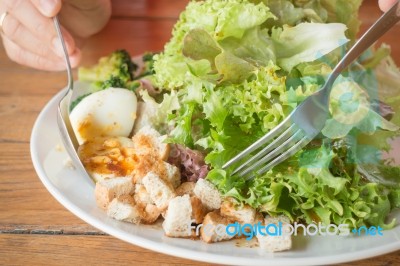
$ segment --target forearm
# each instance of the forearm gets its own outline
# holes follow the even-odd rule
[[[84,39],[100,31],[107,23],[111,15],[111,0],[67,0],[63,2],[63,6],[59,16],[62,23],[65,28],[70,31],[73,36],[79,39]]]

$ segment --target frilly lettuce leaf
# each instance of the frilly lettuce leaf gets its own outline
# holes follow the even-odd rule
[[[354,0],[350,1],[346,0],[320,0],[320,5],[327,11],[328,17],[327,21],[325,21],[329,23],[334,22],[342,23],[346,25],[348,29],[347,34],[346,34],[350,40],[354,41],[358,32],[361,23],[358,17],[358,12],[360,5],[361,7],[362,0]],[[316,0],[310,0],[306,2],[316,2]]]
[[[290,27],[284,26],[283,29],[279,28],[273,29],[272,36],[274,43],[278,65],[289,72],[290,72],[293,67],[301,63],[314,61],[341,46],[348,41],[344,34],[346,26],[342,24],[336,23],[325,24],[321,23],[301,23],[294,27]]]
[[[327,12],[321,5],[319,1],[301,1],[305,3],[296,3],[300,1],[278,0],[266,0],[260,1],[257,2],[263,2],[270,8],[272,13],[279,19],[275,21],[270,20],[266,23],[270,26],[282,25],[286,24],[290,26],[294,26],[302,22],[314,22],[321,23],[326,22],[327,18]]]
[[[216,56],[221,53],[221,49],[218,46],[215,40],[209,35],[207,31],[200,29],[193,29],[186,34],[184,41],[182,53],[185,56],[195,60],[207,59],[212,65]]]
[[[180,105],[179,109],[166,111],[169,125],[173,127],[169,141],[206,152],[206,162],[212,169],[207,176],[224,196],[229,196],[271,215],[284,214],[295,220],[305,222],[346,223],[353,227],[368,225],[392,227],[394,222],[385,223],[384,219],[392,207],[400,205],[400,192],[395,188],[389,190],[381,184],[370,185],[355,170],[355,164],[362,160],[372,160],[375,150],[370,143],[384,130],[397,130],[396,126],[382,118],[377,111],[367,104],[368,100],[357,88],[354,93],[357,99],[354,103],[339,97],[332,106],[333,118],[321,136],[324,140],[323,144],[311,144],[304,150],[269,172],[250,181],[246,181],[221,169],[222,165],[280,123],[292,110],[308,96],[319,89],[341,56],[339,47],[349,39],[353,41],[358,27],[357,10],[361,1],[327,0],[207,0],[203,1],[191,1],[175,26],[172,37],[161,54],[156,55],[154,64],[156,84],[165,95],[173,95]],[[382,78],[390,96],[392,84],[396,84],[398,71],[389,60],[381,65],[380,60],[386,60],[386,51],[381,49],[374,59],[362,61],[366,56],[349,69],[348,82],[357,84],[370,93],[377,85],[372,70],[365,68],[377,67],[376,76]],[[349,156],[343,156],[330,145],[330,139],[362,132],[370,137],[363,148],[349,149]],[[346,119],[359,105],[362,117],[349,125]],[[362,139],[354,137],[355,146]],[[392,102],[398,108],[400,103]],[[392,122],[398,121],[396,116]]]
[[[374,72],[376,76],[378,83],[378,93],[380,98],[387,103],[398,110],[400,105],[394,103],[400,102],[399,87],[400,89],[400,68],[398,68],[391,57],[388,56],[382,60],[378,65]]]
[[[191,78],[189,66],[196,60],[207,59],[210,63],[212,68],[209,73],[215,74],[214,65],[220,77],[220,81],[235,84],[242,82],[250,78],[253,70],[259,67],[268,65],[271,61],[288,72],[295,66],[301,63],[313,61],[329,53],[344,44],[347,40],[344,34],[346,25],[335,23],[326,24],[320,23],[300,23],[292,27],[285,24],[268,29],[265,23],[276,18],[264,3],[254,3],[242,0],[232,0],[228,1],[216,0],[214,1],[190,2],[186,9],[181,15],[179,22],[175,25],[173,36],[165,48],[163,53],[156,55],[154,65],[156,82],[159,87],[166,90],[183,87],[189,83]]]
[[[155,75],[155,79],[158,86],[166,90],[182,87],[186,83],[190,83],[190,76],[187,64],[191,64],[192,59],[184,56],[182,52],[185,37],[190,31],[195,29],[205,31],[216,41],[222,40],[230,37],[235,38],[240,38],[245,34],[246,30],[259,26],[268,19],[275,17],[263,3],[255,4],[240,0],[233,0],[227,1],[218,0],[214,1],[191,1],[187,6],[185,11],[181,13],[180,19],[174,28],[172,39],[166,45],[163,53],[156,55],[154,65]],[[185,47],[187,49],[196,51],[200,47]],[[201,41],[201,36],[198,36],[197,40]],[[192,52],[189,57],[194,57]],[[209,45],[211,43],[206,40]]]
[[[221,76],[221,82],[226,82],[236,84],[238,84],[248,79],[252,74],[255,69],[253,65],[246,61],[228,52],[223,52],[215,57],[215,62],[216,68]]]
[[[315,150],[305,150],[297,155],[297,159],[293,159],[287,164],[270,171],[263,175],[246,182],[235,176],[229,178],[229,173],[222,170],[212,170],[207,178],[212,182],[226,195],[234,198],[241,202],[273,215],[285,214],[294,221],[310,223],[316,223],[320,222],[326,225],[333,223],[338,224],[348,224],[351,228],[363,226],[380,226],[386,229],[392,228],[395,224],[395,219],[386,223],[385,218],[393,207],[399,204],[399,190],[395,189],[391,191],[383,186],[375,183],[366,183],[357,173],[353,176],[347,175],[339,177],[332,175],[329,166],[336,157],[330,146],[323,146]],[[308,157],[299,165],[299,157]],[[316,160],[320,163],[315,164]]]
[[[251,3],[246,3],[246,1],[238,2],[240,1],[226,1],[232,5],[225,9],[225,12],[218,12],[218,20],[217,24],[215,28],[215,36],[217,40],[221,40],[229,37],[233,37],[241,39],[246,30],[260,25],[268,19],[270,18],[274,18],[273,14],[270,12],[269,8],[262,3],[256,5]]]
[[[270,37],[267,29],[263,29],[259,27],[257,27],[247,30],[241,39],[233,38],[227,38],[219,42],[220,46],[226,51],[230,52],[238,57],[251,63],[256,66],[260,65],[265,66],[271,61],[276,63],[275,48],[272,41]]]
[[[164,94],[161,103],[157,103],[155,99],[149,95],[148,90],[139,90],[139,94],[144,103],[148,106],[147,110],[151,110],[154,112],[150,114],[149,113],[147,118],[149,123],[155,127],[162,126],[168,119],[168,114],[173,111],[178,110],[181,108],[178,98],[175,91],[173,91],[169,94]]]

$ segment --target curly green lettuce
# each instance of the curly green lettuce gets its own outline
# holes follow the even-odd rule
[[[382,163],[373,157],[384,141],[377,136],[384,134],[391,136],[398,134],[398,115],[390,124],[367,102],[378,98],[372,93],[380,83],[385,89],[385,93],[390,95],[392,84],[398,81],[396,71],[383,48],[371,56],[367,54],[352,66],[342,79],[356,87],[353,92],[355,102],[347,105],[347,95],[335,98],[331,103],[332,116],[320,137],[319,145],[311,144],[287,161],[268,172],[250,181],[246,181],[221,169],[223,164],[283,121],[298,104],[321,87],[339,59],[347,41],[353,42],[359,26],[357,14],[361,1],[327,0],[213,0],[201,1],[191,1],[175,26],[171,40],[167,43],[163,52],[154,56],[154,81],[168,99],[175,98],[179,103],[179,108],[160,108],[172,129],[168,141],[206,152],[205,162],[212,168],[207,177],[216,186],[223,196],[235,197],[240,204],[247,204],[263,212],[273,215],[283,213],[297,221],[332,223],[346,223],[353,227],[372,225],[391,228],[395,221],[384,221],[391,209],[399,206],[400,190],[368,181],[356,171],[356,165],[366,162]],[[359,105],[364,118],[348,126],[345,117],[353,111],[354,105]],[[350,148],[332,148],[332,143],[338,139],[350,144]],[[365,89],[368,93],[368,98],[358,91]],[[395,172],[392,168],[388,168],[390,173]]]

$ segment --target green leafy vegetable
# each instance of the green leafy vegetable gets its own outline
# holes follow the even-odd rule
[[[278,59],[278,65],[290,72],[293,67],[304,62],[312,62],[346,43],[348,40],[344,34],[346,27],[345,25],[337,23],[324,24],[318,23],[301,23],[294,27],[283,26],[283,30],[278,28],[273,30],[272,37],[275,43],[276,55]]]
[[[371,163],[382,164],[381,149],[388,149],[387,138],[399,134],[399,115],[395,115],[392,121],[385,120],[371,102],[379,100],[387,101],[399,113],[400,99],[392,88],[398,88],[400,72],[388,55],[388,51],[385,47],[365,53],[341,78],[331,96],[331,117],[319,138],[308,145],[305,149],[265,174],[248,181],[231,174],[232,169],[222,170],[222,165],[280,123],[308,96],[320,89],[333,68],[341,57],[346,43],[354,41],[359,25],[357,14],[361,1],[331,0],[207,0],[203,1],[191,1],[175,26],[172,35],[163,52],[154,56],[154,82],[164,95],[174,99],[178,104],[166,104],[162,109],[168,125],[173,128],[168,141],[202,151],[207,154],[205,160],[211,169],[207,177],[216,186],[223,196],[236,198],[240,204],[248,204],[262,212],[272,214],[284,214],[297,221],[348,224],[353,227],[364,225],[379,225],[389,229],[395,222],[384,220],[392,208],[400,205],[400,188],[370,182],[357,172],[357,165]],[[383,93],[376,93],[378,85]]]
[[[186,34],[182,51],[183,55],[187,57],[191,58],[195,60],[206,59],[212,64],[213,64],[215,58],[221,51],[217,44],[214,40],[205,30],[199,29],[194,29]]]

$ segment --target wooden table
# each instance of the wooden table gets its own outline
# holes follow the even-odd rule
[[[54,199],[40,182],[31,163],[29,147],[29,138],[34,121],[44,106],[66,83],[65,73],[48,73],[22,67],[8,60],[4,51],[0,46],[0,265],[19,264],[35,265],[39,264],[56,265],[128,264],[152,265],[156,264],[171,265],[204,265],[204,264],[157,253],[129,244],[101,232],[82,221],[69,212]],[[99,34],[89,39],[83,51],[84,53],[83,65],[89,65],[97,61],[100,56],[105,55],[118,48],[126,48],[133,54],[162,50],[164,44],[169,39],[171,30],[179,13],[184,7],[187,0],[138,0],[134,1],[124,0],[113,0],[114,15],[107,27]],[[400,265],[400,251],[368,260],[341,265]],[[364,22],[363,31],[381,14],[375,0],[366,1],[361,11],[361,17]],[[400,26],[394,29],[383,39],[392,45],[394,58],[400,65]]]

